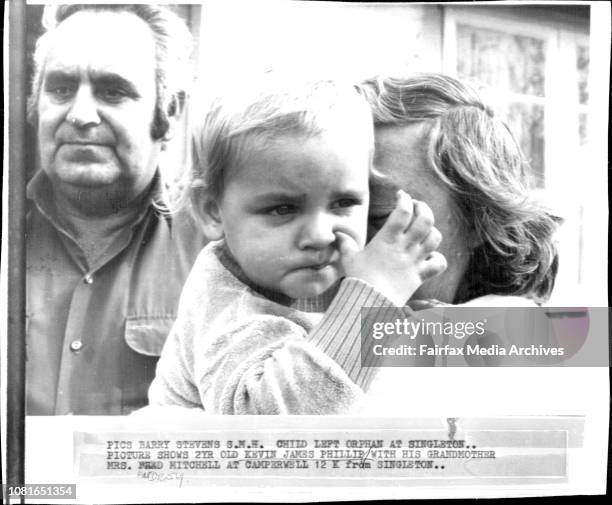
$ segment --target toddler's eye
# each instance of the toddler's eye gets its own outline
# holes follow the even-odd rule
[[[296,210],[295,206],[287,204],[283,204],[285,205],[279,205],[271,208],[267,210],[267,213],[271,215],[282,216],[294,213]]]
[[[346,208],[354,206],[362,204],[360,203],[362,202],[358,200],[353,198],[345,198],[343,199],[337,200],[333,205],[334,208]]]

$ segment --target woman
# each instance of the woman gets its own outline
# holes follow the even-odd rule
[[[376,166],[380,174],[372,183],[370,218],[373,233],[380,227],[390,210],[397,187],[403,189],[416,199],[425,201],[432,209],[443,240],[440,250],[447,258],[448,268],[445,273],[425,283],[413,298],[434,298],[447,303],[465,303],[487,295],[486,304],[493,302],[492,296],[505,296],[500,305],[514,302],[506,297],[523,297],[541,303],[550,297],[559,261],[552,236],[560,220],[529,196],[527,164],[516,141],[507,127],[482,101],[474,90],[452,77],[436,74],[424,74],[405,78],[379,78],[366,81],[360,87],[372,107],[376,128]]]
[[[528,186],[528,166],[515,139],[503,121],[484,104],[476,91],[452,77],[436,74],[425,74],[402,78],[386,77],[367,80],[359,87],[370,103],[374,117],[376,138],[375,163],[377,174],[371,184],[370,217],[371,235],[380,228],[391,210],[394,195],[399,187],[430,206],[443,239],[438,251],[446,256],[448,267],[446,271],[424,283],[408,304],[416,309],[441,304],[454,304],[484,307],[536,306],[548,299],[553,289],[559,258],[552,238],[561,220],[532,198]],[[444,368],[429,369],[378,367],[360,376],[358,381],[367,393],[361,413],[389,414],[416,413],[442,413],[467,411],[472,415],[490,408],[519,412],[533,404],[539,405],[548,390],[537,368],[525,369],[517,376],[515,369],[499,368],[493,370]],[[497,359],[468,358],[470,364],[496,364]],[[496,335],[487,332],[481,341],[491,344],[499,341]],[[501,324],[507,326],[511,314],[501,311]],[[462,357],[454,365],[466,365]],[[450,364],[444,357],[434,360]],[[432,364],[421,358],[419,364]],[[339,333],[337,339],[347,338]]]

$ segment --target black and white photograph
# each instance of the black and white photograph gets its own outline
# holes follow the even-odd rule
[[[3,205],[0,301],[3,498],[9,503],[301,502],[388,499],[593,495],[606,493],[609,418],[608,239],[608,147],[610,40],[610,2],[480,2],[458,3],[275,1],[92,2],[69,3],[18,0],[5,4]]]

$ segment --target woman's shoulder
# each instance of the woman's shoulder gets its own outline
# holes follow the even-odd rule
[[[536,307],[537,305],[533,300],[522,296],[502,295],[498,295],[490,294],[492,295],[487,295],[473,299],[459,305],[457,306],[480,307]]]

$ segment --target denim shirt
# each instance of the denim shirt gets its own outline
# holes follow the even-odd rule
[[[38,172],[28,186],[29,208],[27,218],[27,269],[26,368],[27,382],[26,411],[28,415],[107,415],[126,414],[147,404],[147,390],[154,376],[159,354],[175,318],[181,289],[195,259],[206,242],[203,233],[188,215],[161,216],[150,203],[131,224],[121,231],[93,265],[88,266],[83,253],[72,236],[56,217],[50,185],[44,173]]]

